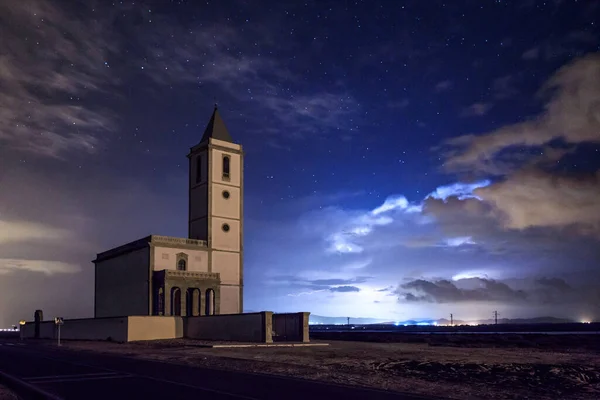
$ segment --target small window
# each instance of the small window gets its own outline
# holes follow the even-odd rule
[[[228,232],[230,230],[230,226],[226,223],[222,225],[222,229],[224,232]]]
[[[196,183],[197,183],[201,182],[202,176],[202,158],[203,157],[200,156],[196,157]]]
[[[230,192],[226,190],[225,189],[222,193],[223,198],[228,199],[230,198]]]
[[[182,271],[186,271],[186,261],[184,259],[180,259],[177,264],[177,270]]]
[[[230,177],[230,157],[228,156],[223,156],[222,163],[223,163],[222,167],[223,175],[223,179],[229,179]]]

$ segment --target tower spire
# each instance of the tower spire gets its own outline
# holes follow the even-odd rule
[[[215,102],[213,113],[201,139],[200,143],[207,141],[211,138],[217,139],[223,141],[234,143],[234,142],[227,129],[224,122],[219,113],[218,108],[218,104]]]

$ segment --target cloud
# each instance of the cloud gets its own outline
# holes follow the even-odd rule
[[[152,93],[179,85],[216,91],[238,102],[259,107],[274,117],[268,130],[277,134],[293,132],[297,136],[319,133],[329,129],[339,130],[343,136],[356,131],[358,103],[348,91],[337,86],[310,92],[287,66],[276,62],[274,57],[245,54],[236,50],[260,37],[264,45],[280,49],[279,42],[268,42],[264,29],[259,26],[245,28],[244,34],[225,23],[205,25],[180,21],[170,16],[157,13],[141,5],[106,5],[99,2],[87,2],[68,7],[39,0],[22,1],[8,0],[0,4],[0,13],[10,24],[0,24],[0,48],[4,49],[0,61],[0,143],[19,152],[60,159],[77,152],[94,153],[110,144],[110,139],[119,131],[118,108],[126,99],[124,95],[127,83],[135,80],[148,83],[142,90]],[[262,116],[258,122],[264,127]]]
[[[70,239],[71,235],[68,230],[53,227],[42,224],[22,221],[8,221],[0,220],[0,245],[15,242],[30,241],[49,240],[53,241]]]
[[[485,171],[488,164],[493,164],[493,160],[502,150],[515,146],[537,147],[546,145],[559,138],[568,144],[578,144],[586,142],[600,142],[600,80],[596,79],[600,71],[600,54],[593,54],[579,59],[560,69],[542,88],[541,95],[551,94],[542,114],[523,122],[503,127],[497,130],[479,135],[466,135],[451,139],[446,143],[449,147],[444,165],[447,170],[456,172],[466,170]]]
[[[558,175],[538,170],[523,170],[508,176],[505,180],[488,186],[475,189],[474,193],[493,206],[491,212],[501,223],[505,229],[525,229],[533,227],[566,228],[574,228],[580,233],[597,235],[600,239],[600,180],[600,172],[583,176]]]
[[[435,85],[435,92],[439,93],[442,92],[446,91],[452,88],[453,86],[453,82],[449,80],[445,80],[440,82]]]
[[[336,286],[338,287],[333,287],[329,289],[332,292],[346,293],[355,292],[360,292],[360,288],[359,288],[355,286]]]
[[[274,88],[255,95],[256,100],[264,107],[270,110],[278,122],[281,128],[273,127],[277,133],[286,130],[288,137],[302,138],[306,134],[321,134],[331,129],[345,132],[349,134],[357,128],[356,114],[359,106],[356,100],[348,93],[319,92],[293,95]],[[265,81],[254,83],[258,86],[265,86],[269,83]]]
[[[490,111],[493,106],[491,103],[474,103],[468,107],[464,108],[460,116],[467,117],[477,117],[486,115]]]
[[[519,92],[515,86],[516,77],[512,75],[507,75],[502,77],[496,78],[492,83],[492,91],[494,99],[502,100],[507,99],[513,97],[519,93]]]
[[[81,269],[79,265],[69,263],[46,260],[7,259],[0,258],[0,275],[12,273],[18,270],[22,271],[39,272],[48,275],[79,272]]]
[[[260,231],[261,243],[255,243],[257,254],[247,257],[246,264],[260,263],[261,268],[246,275],[253,310],[264,306],[255,293],[267,291],[276,298],[285,299],[286,311],[309,309],[321,315],[354,316],[368,315],[397,320],[452,313],[470,318],[485,318],[500,305],[504,313],[517,317],[536,315],[572,316],[574,308],[586,315],[597,315],[593,292],[586,284],[591,278],[597,242],[590,238],[574,237],[567,232],[532,227],[519,229],[503,225],[496,205],[479,192],[500,182],[496,179],[471,182],[456,182],[438,187],[423,199],[412,201],[401,195],[392,195],[368,209],[344,207],[342,203],[310,212],[300,212],[284,226],[265,223],[259,226],[248,225],[248,237]],[[289,258],[290,251],[302,254],[300,259]],[[283,271],[289,271],[287,276],[278,275]],[[273,250],[265,257],[267,247]],[[391,281],[400,283],[390,288]],[[339,291],[349,291],[350,296]]]
[[[440,186],[427,196],[436,199],[440,199],[445,200],[451,197],[457,197],[460,201],[468,198],[478,198],[474,193],[475,190],[479,188],[485,187],[491,184],[491,180],[483,180],[476,182],[472,183],[468,183],[458,182],[448,185]]]
[[[99,91],[102,86],[115,82],[106,65],[107,55],[115,50],[110,36],[102,23],[92,19],[84,23],[70,16],[48,2],[38,1],[25,2],[10,0],[0,3],[0,15],[12,22],[0,24],[0,46],[4,51],[0,60],[0,140],[19,150],[55,156],[66,150],[93,152],[99,141],[94,132],[109,131],[113,129],[111,118],[98,108],[87,108],[78,100],[83,93]]]
[[[534,60],[538,58],[540,54],[540,48],[538,47],[534,47],[526,51],[522,54],[522,58],[525,60]]]
[[[519,281],[521,288],[513,287],[506,282],[492,279],[474,277],[451,281],[443,279],[435,280],[428,280],[418,279],[399,285],[395,292],[400,303],[415,302],[444,304],[471,303],[496,303],[506,306],[511,304],[522,307],[526,304],[531,307],[546,306],[558,306],[566,304],[572,307],[577,306],[587,310],[593,309],[600,296],[590,285],[573,287],[561,278],[531,278]]]
[[[388,103],[388,107],[394,109],[404,109],[409,106],[410,102],[409,100],[405,98],[399,101],[395,101]]]
[[[45,168],[40,178],[39,164],[24,163],[2,171],[0,190],[0,290],[4,296],[0,306],[0,327],[31,315],[36,308],[68,317],[88,317],[93,315],[93,263],[94,254],[153,233],[183,237],[186,233],[177,210],[186,209],[185,177],[171,180],[167,177],[157,177],[161,191],[125,177],[107,176],[90,167],[82,174],[65,179],[64,168]],[[55,164],[54,160],[44,160],[47,164]],[[151,212],[158,209],[163,210],[159,213]]]
[[[444,303],[470,302],[475,301],[479,302],[483,301],[500,302],[523,302],[528,297],[525,292],[518,290],[514,290],[507,285],[501,282],[493,280],[478,278],[471,278],[479,287],[471,289],[459,288],[456,283],[448,280],[427,281],[421,279],[402,284],[398,290],[399,300]]]
[[[600,194],[600,172],[588,173],[557,173],[555,166],[565,157],[576,152],[579,146],[585,143],[600,143],[600,79],[600,54],[592,54],[586,57],[576,60],[560,69],[543,85],[539,95],[549,97],[543,113],[526,121],[502,127],[494,131],[478,135],[466,135],[449,140],[444,166],[447,171],[472,175],[492,175],[496,177],[493,182],[488,180],[488,184],[474,189],[473,193],[482,203],[464,202],[474,208],[486,221],[486,230],[495,224],[501,229],[507,231],[539,229],[544,228],[600,237],[600,210],[597,199]],[[436,213],[452,205],[429,202],[429,212]]]

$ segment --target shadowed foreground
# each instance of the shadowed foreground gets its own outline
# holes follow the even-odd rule
[[[64,399],[98,399],[134,397],[148,399],[178,399],[203,397],[213,399],[297,399],[318,398],[329,399],[342,398],[346,399],[415,400],[423,397],[402,395],[395,393],[328,384],[289,378],[210,369],[111,355],[77,351],[28,342],[23,343],[0,341],[0,371],[16,377],[27,383]]]

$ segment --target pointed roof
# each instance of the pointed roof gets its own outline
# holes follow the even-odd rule
[[[200,143],[207,141],[211,138],[233,143],[233,140],[228,131],[223,120],[219,114],[217,105],[215,105],[214,111],[201,139]]]

